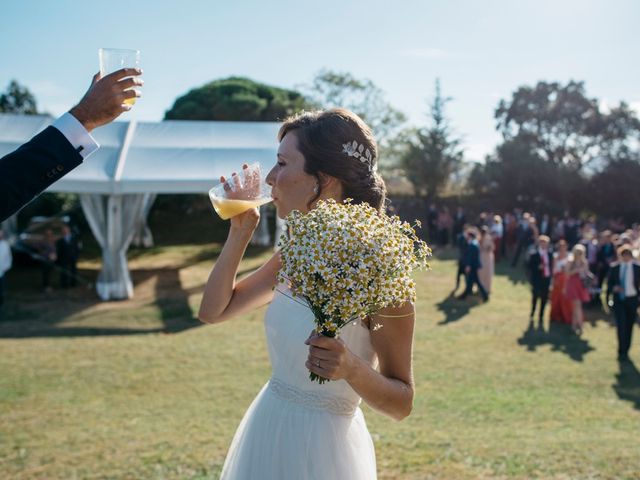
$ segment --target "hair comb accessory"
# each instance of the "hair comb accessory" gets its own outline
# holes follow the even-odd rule
[[[352,142],[343,144],[343,153],[345,153],[349,156],[357,159],[364,164],[368,166],[370,172],[376,172],[376,167],[373,163],[373,158],[371,153],[369,149],[365,149],[364,145],[360,144],[355,140]]]

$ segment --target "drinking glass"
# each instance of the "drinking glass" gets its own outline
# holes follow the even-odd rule
[[[271,187],[266,183],[261,171],[260,164],[256,162],[250,165],[246,168],[242,168],[239,174],[234,174],[225,178],[225,182],[218,185],[209,191],[209,197],[216,212],[222,219],[227,220],[248,210],[262,205],[272,201],[271,192]]]
[[[99,55],[100,73],[101,77],[123,68],[139,68],[140,64],[140,50],[104,48],[99,48]],[[135,96],[134,98],[125,99],[124,104],[133,105],[136,100]]]

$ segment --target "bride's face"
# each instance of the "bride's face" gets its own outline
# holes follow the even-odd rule
[[[266,181],[272,188],[272,196],[277,210],[277,214],[280,218],[284,218],[293,210],[298,210],[304,213],[308,211],[308,204],[315,197],[314,188],[318,185],[315,177],[306,173],[304,169],[305,160],[302,154],[298,149],[298,140],[294,130],[285,135],[280,144],[277,155],[277,162],[266,177]]]

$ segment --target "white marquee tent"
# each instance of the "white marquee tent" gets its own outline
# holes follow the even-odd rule
[[[95,130],[93,136],[101,146],[85,162],[50,187],[47,191],[78,193],[83,210],[93,233],[102,249],[103,264],[96,286],[98,295],[104,300],[129,298],[134,294],[126,259],[126,252],[134,236],[147,245],[152,243],[151,233],[146,226],[146,217],[157,194],[168,193],[205,193],[217,183],[219,177],[238,169],[242,163],[259,162],[264,170],[270,169],[276,159],[278,123],[182,121],[144,122],[115,122]],[[14,150],[52,122],[50,116],[31,116],[0,114],[0,157]],[[265,245],[271,243],[266,220],[259,227],[253,242]]]

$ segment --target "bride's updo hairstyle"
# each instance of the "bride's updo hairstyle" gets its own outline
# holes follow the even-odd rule
[[[305,160],[304,171],[317,178],[319,186],[318,191],[312,199],[309,205],[319,198],[322,192],[322,187],[319,174],[322,173],[338,179],[342,185],[344,198],[352,198],[354,203],[367,203],[379,211],[383,211],[385,206],[386,192],[385,183],[376,170],[378,158],[378,147],[372,131],[358,115],[342,107],[323,111],[303,112],[287,119],[280,128],[278,135],[279,142],[290,132],[295,132],[298,140],[298,148]]]

